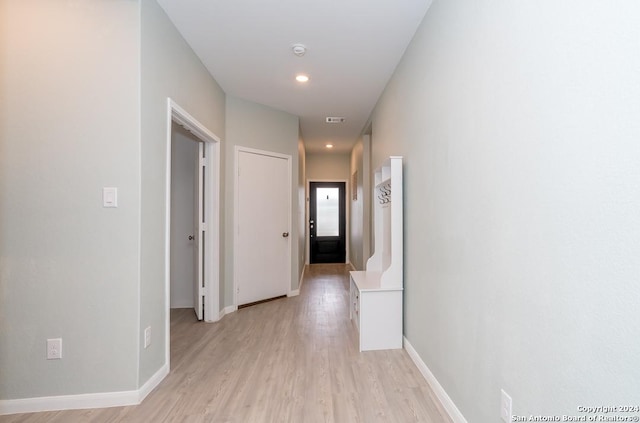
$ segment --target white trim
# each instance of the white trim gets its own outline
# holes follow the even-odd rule
[[[170,237],[171,199],[171,162],[172,122],[176,122],[188,130],[204,144],[207,161],[206,166],[206,179],[209,195],[205,197],[205,207],[206,219],[209,224],[206,233],[207,238],[205,242],[210,252],[206,255],[211,261],[205,264],[205,277],[206,282],[204,320],[209,321],[218,321],[220,317],[219,305],[220,283],[218,268],[220,268],[220,207],[220,180],[221,176],[220,139],[170,98],[167,98],[167,108],[165,190],[165,308],[166,315],[165,322],[165,364],[169,369],[170,361],[170,249],[171,241]]]
[[[169,373],[170,371],[169,363],[167,363],[158,370],[138,391],[138,405],[154,390]]]
[[[239,174],[238,170],[239,162],[239,154],[242,152],[278,158],[283,159],[287,161],[288,179],[288,221],[289,233],[293,235],[292,227],[292,192],[293,188],[292,171],[292,156],[290,155],[236,145],[234,151],[234,204],[233,229],[234,233],[233,242],[233,303],[237,310],[238,300],[237,296],[238,290],[237,270],[238,268],[238,244],[237,239],[239,216]],[[292,240],[288,244],[287,255],[290,269],[292,265]],[[291,271],[289,271],[286,281],[286,293],[291,292]],[[290,235],[289,240],[294,239]]]
[[[238,310],[236,305],[232,305],[224,308],[221,312],[221,318],[226,315],[230,314]]]
[[[412,360],[428,383],[445,410],[454,423],[467,423],[467,421],[443,388],[433,374],[407,339],[406,337],[403,337],[404,347]]]
[[[294,290],[292,290],[287,293],[287,297],[291,297],[298,296],[300,294],[300,290],[298,289]]]
[[[0,415],[65,410],[85,409],[94,408],[105,408],[109,407],[134,405],[138,404],[138,391],[124,391],[120,392],[72,395],[32,398],[9,400],[0,400]]]
[[[114,392],[70,395],[31,398],[8,400],[0,400],[0,415],[6,415],[22,413],[29,413],[50,411],[69,410],[115,407],[137,405],[141,403],[153,389],[155,389],[169,372],[169,366],[165,365],[157,372],[138,390]]]

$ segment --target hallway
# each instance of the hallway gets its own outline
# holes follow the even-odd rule
[[[198,323],[191,309],[173,310],[171,318],[171,372],[140,406],[16,415],[0,417],[0,422],[161,422],[174,421],[197,422],[367,422],[451,422],[435,401],[431,390],[404,350],[358,353],[356,331],[348,317],[348,267],[344,265],[312,265],[307,267],[300,296],[277,300],[242,309],[213,324]]]

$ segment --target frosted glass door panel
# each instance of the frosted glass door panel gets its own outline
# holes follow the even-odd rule
[[[317,188],[316,213],[316,235],[321,237],[324,236],[339,236],[339,188]]]

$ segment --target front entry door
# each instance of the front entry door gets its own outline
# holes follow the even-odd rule
[[[309,213],[310,259],[310,263],[344,263],[346,255],[345,228],[345,182],[310,182],[310,209]]]

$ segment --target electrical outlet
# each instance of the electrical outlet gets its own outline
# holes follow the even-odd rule
[[[145,349],[150,345],[151,341],[151,328],[150,326],[144,329],[144,347]]]
[[[47,339],[47,360],[62,359],[62,338],[56,338],[54,339]]]
[[[507,422],[511,422],[512,410],[512,398],[503,390],[501,390],[501,397],[500,414],[503,421]]]

